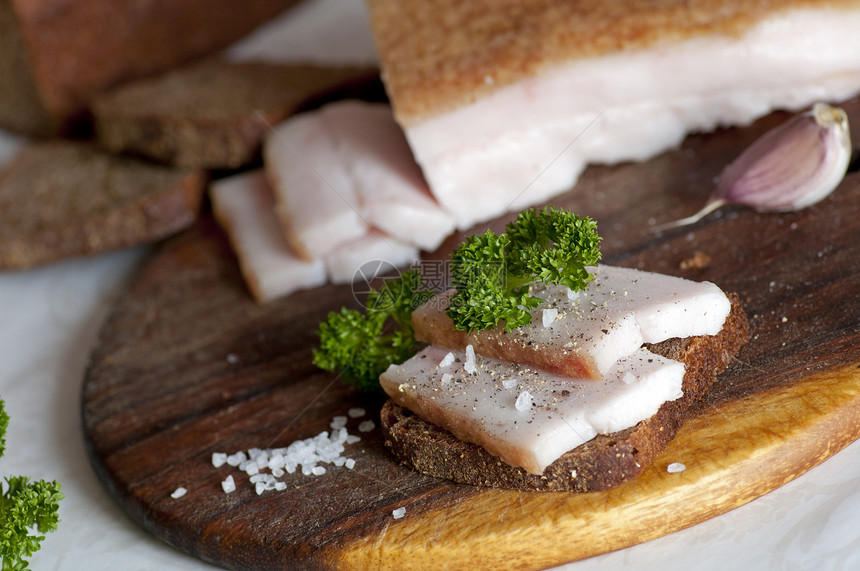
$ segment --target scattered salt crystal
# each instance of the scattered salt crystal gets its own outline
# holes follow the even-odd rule
[[[216,453],[218,452],[212,454],[212,464],[215,468],[219,468],[227,462],[227,453]]]
[[[455,357],[453,352],[448,352],[439,363],[440,368],[448,367],[455,362]]]
[[[442,377],[441,378],[441,382],[444,386],[445,385],[449,384],[452,380],[453,379],[453,375],[449,373],[443,373]]]
[[[623,374],[622,380],[625,384],[629,384],[633,383],[636,379],[636,377],[632,372],[628,371]]]
[[[347,458],[344,464],[344,466],[348,469],[353,469],[355,465],[355,460],[351,458]]]
[[[346,439],[346,443],[349,444],[353,444],[358,442],[362,439],[359,436],[355,435],[348,435]]]
[[[358,428],[359,432],[365,433],[372,431],[375,427],[374,421],[370,420],[365,421],[361,422]]]
[[[568,301],[574,301],[580,296],[579,292],[572,289],[568,288],[566,292],[567,297]]]
[[[514,379],[504,379],[502,382],[503,387],[506,389],[511,389],[516,387],[518,382]]]
[[[366,412],[364,408],[354,407],[356,408],[350,408],[348,412],[348,416],[351,418],[358,418],[363,416],[367,413]]]
[[[399,519],[404,517],[406,512],[406,508],[404,507],[400,507],[392,511],[392,517],[395,519]]]
[[[226,461],[228,465],[235,467],[239,465],[247,460],[247,456],[242,450],[236,453],[227,457]]]
[[[542,323],[544,328],[549,327],[556,319],[558,315],[558,308],[546,308],[542,310]]]
[[[282,468],[284,465],[285,459],[283,455],[280,451],[275,451],[269,458],[267,465],[267,467],[271,470]]]
[[[284,482],[277,482],[275,485],[275,490],[280,491],[281,491],[287,488],[287,484]]]
[[[177,499],[182,497],[187,493],[187,489],[183,487],[179,487],[171,493],[171,498]]]
[[[469,345],[467,345],[465,350],[466,356],[464,367],[467,373],[473,374],[473,373],[477,372],[475,352],[473,347],[470,343]]]
[[[314,466],[316,467],[312,468],[311,473],[313,475],[318,475],[316,476],[322,475],[326,473],[326,469],[324,467],[320,466]]]
[[[263,492],[266,491],[266,484],[263,482],[257,482],[255,485],[255,491],[257,495],[262,495]]]
[[[236,487],[234,479],[232,475],[228,475],[228,477],[221,483],[223,491],[226,493],[230,493],[235,491]]]
[[[521,411],[525,411],[531,408],[533,403],[533,398],[531,394],[527,391],[522,391],[518,396],[515,402],[515,406],[516,410]]]
[[[249,475],[254,475],[259,473],[259,468],[258,464],[254,461],[248,461],[245,465],[244,471]]]
[[[577,476],[577,471],[575,470],[571,470],[571,477],[575,479]]]
[[[667,466],[667,472],[672,473],[679,473],[685,471],[686,467],[683,463],[677,462],[673,462]]]
[[[348,420],[346,416],[335,416],[330,424],[330,428],[334,429],[341,428],[346,426]]]

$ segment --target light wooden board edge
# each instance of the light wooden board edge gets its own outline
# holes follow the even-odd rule
[[[504,568],[509,569],[540,569],[603,554],[673,533],[741,506],[785,484],[808,471],[860,437],[860,365],[851,365],[842,369],[812,374],[791,385],[737,400],[726,402],[689,421],[662,455],[636,480],[609,491],[588,494],[544,493],[493,490],[417,518],[392,519],[381,534],[339,547],[332,557],[339,569],[427,569],[443,565],[448,569]],[[671,475],[665,468],[672,462],[685,463],[686,470]]]

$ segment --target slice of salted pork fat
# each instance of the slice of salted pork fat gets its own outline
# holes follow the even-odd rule
[[[776,108],[799,109],[819,100],[842,100],[860,92],[860,2],[853,0],[704,0],[696,2],[641,2],[634,0],[595,2],[540,0],[524,5],[518,0],[463,2],[453,0],[368,0],[371,21],[389,99],[437,201],[454,215],[461,229],[511,210],[525,208],[572,187],[586,164],[646,159],[678,144],[687,133],[749,122]]]
[[[454,328],[454,323],[446,313],[452,291],[433,298],[413,312],[412,319],[416,339],[423,342],[461,350],[470,344],[476,352],[485,356],[535,367],[554,374],[596,380],[603,378],[617,360],[630,355],[645,343],[657,343],[670,338],[718,334],[731,308],[729,298],[711,282],[697,282],[681,278],[626,268],[600,265],[592,270],[594,277],[582,291],[574,292],[565,286],[532,285],[531,295],[544,300],[533,312],[529,325],[511,329],[498,326],[493,329],[468,333]]]
[[[342,168],[336,142],[317,113],[312,112],[295,116],[278,125],[266,136],[263,146],[264,168],[276,198],[276,211],[287,239],[294,250],[303,258],[309,260],[321,258],[340,244],[367,234],[368,225],[359,213],[358,197],[346,171]]]
[[[298,257],[291,249],[285,238],[276,215],[274,195],[262,170],[256,170],[218,180],[212,183],[209,192],[215,217],[228,234],[231,244],[237,255],[242,273],[254,298],[261,303],[286,295],[300,289],[318,286],[326,282],[325,266],[322,260],[306,261]]]
[[[368,281],[375,277],[386,273],[394,268],[408,266],[419,258],[418,248],[373,229],[368,234],[351,242],[341,245],[325,257],[324,261],[327,275],[332,282],[337,284],[358,281]]]
[[[380,377],[381,386],[394,402],[409,409],[424,419],[447,430],[460,439],[480,445],[509,464],[521,467],[533,474],[541,474],[547,466],[563,454],[601,434],[606,434],[622,430],[654,415],[663,403],[681,397],[684,365],[641,348],[615,364],[600,383],[548,374],[531,368],[430,345],[401,365],[391,365]]]
[[[435,250],[455,228],[453,217],[438,205],[433,197],[413,156],[401,129],[394,119],[390,106],[351,100],[331,104],[322,109],[321,117],[335,140],[341,159],[340,164],[345,168],[357,194],[361,215],[367,222],[391,236],[427,251]]]
[[[366,235],[371,225],[401,241],[426,250],[434,250],[455,228],[453,217],[440,207],[432,196],[412,155],[401,129],[394,120],[389,105],[342,100],[292,118],[277,126],[267,137],[264,146],[265,167],[277,195],[278,212],[289,240],[299,254],[308,259],[323,257],[341,245]]]

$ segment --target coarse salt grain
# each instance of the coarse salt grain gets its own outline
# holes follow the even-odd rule
[[[451,365],[455,362],[455,357],[453,352],[448,352],[439,363],[438,367],[443,368],[447,367]]]
[[[667,472],[672,473],[679,473],[685,471],[686,467],[683,463],[677,462],[672,462],[667,467]]]
[[[636,379],[636,376],[632,373],[628,371],[623,375],[622,380],[625,384],[629,384],[633,383]]]
[[[218,452],[212,454],[212,464],[215,468],[219,468],[227,462],[227,454],[223,453],[216,453]]]
[[[358,428],[359,432],[365,433],[372,431],[375,427],[374,421],[370,420],[366,420],[361,422]]]
[[[477,372],[475,352],[473,346],[470,344],[466,346],[465,352],[466,354],[466,359],[464,364],[464,368],[466,372],[472,374]]]
[[[527,391],[522,391],[518,396],[515,402],[515,406],[516,410],[521,411],[525,411],[529,410],[532,406],[533,402],[533,398],[531,394]]]
[[[235,481],[232,475],[228,475],[226,479],[221,482],[222,488],[225,493],[229,493],[234,492],[236,488]]]
[[[406,508],[404,507],[400,507],[392,511],[392,517],[395,519],[399,519],[404,517],[406,512]]]
[[[171,494],[171,498],[176,499],[183,497],[187,493],[187,489],[183,487],[177,487]]]
[[[570,301],[574,301],[580,296],[579,292],[572,289],[568,288],[566,292],[567,298]]]
[[[444,373],[441,377],[441,382],[444,386],[445,385],[449,384],[452,380],[453,379],[453,375],[449,373]]]
[[[556,319],[558,315],[558,308],[547,308],[542,310],[542,323],[544,328],[549,327]]]
[[[511,389],[516,387],[518,383],[515,379],[506,379],[502,381],[502,384],[505,389]]]
[[[348,415],[351,418],[359,418],[365,415],[366,413],[365,409],[359,407],[349,408]]]

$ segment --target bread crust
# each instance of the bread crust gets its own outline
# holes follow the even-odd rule
[[[637,49],[709,35],[737,36],[773,13],[798,8],[858,9],[857,2],[846,0],[786,0],[782,2],[767,0],[701,0],[696,2],[617,0],[575,0],[564,2],[556,0],[491,0],[472,2],[453,0],[368,0],[370,18],[387,88],[398,120],[406,126],[470,103],[503,86],[541,73],[544,69],[566,61]]]
[[[694,403],[701,399],[742,346],[749,340],[749,326],[737,296],[730,294],[732,309],[721,332],[717,335],[668,340],[648,347],[653,352],[685,363],[686,370],[683,382],[684,395],[679,399],[664,403],[655,415],[630,428],[610,434],[600,435],[565,454],[548,466],[542,475],[531,474],[521,468],[507,464],[478,445],[460,440],[445,430],[425,421],[417,415],[389,400],[382,406],[381,424],[386,446],[400,462],[424,474],[471,485],[532,491],[554,491],[587,492],[609,489],[637,477],[666,447],[675,435]]]

